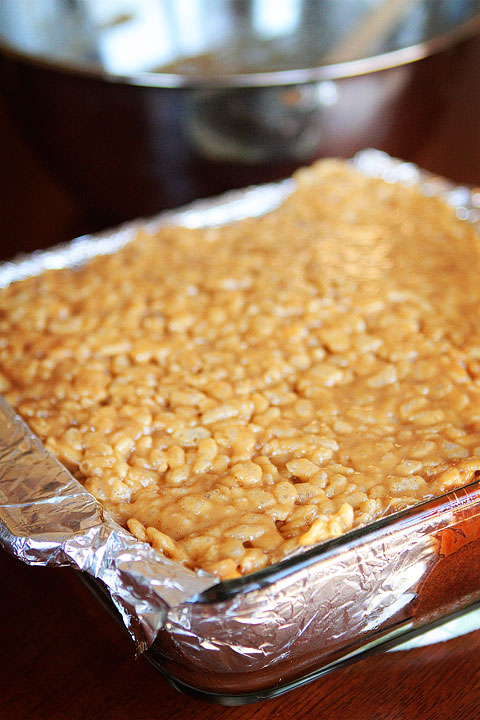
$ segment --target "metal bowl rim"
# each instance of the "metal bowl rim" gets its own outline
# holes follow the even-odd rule
[[[420,60],[439,53],[480,33],[480,11],[467,21],[451,30],[426,41],[381,54],[349,61],[324,65],[308,68],[250,73],[207,75],[190,75],[171,73],[140,72],[129,75],[111,73],[93,64],[83,63],[75,63],[67,59],[42,57],[22,51],[8,43],[4,38],[0,38],[0,52],[11,58],[18,60],[31,66],[54,70],[77,76],[94,78],[111,83],[168,89],[248,88],[298,85],[365,75],[394,68]]]

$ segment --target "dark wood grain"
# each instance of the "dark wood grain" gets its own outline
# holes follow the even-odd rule
[[[0,551],[0,576],[2,580],[0,603],[2,626],[0,649],[0,720],[31,718],[37,720],[84,719],[101,720],[164,720],[180,717],[184,720],[251,719],[257,720],[322,718],[333,720],[476,720],[480,712],[480,631],[427,648],[378,655],[327,676],[307,686],[273,700],[237,708],[224,708],[180,695],[142,658],[134,660],[134,649],[130,640],[71,571],[62,569],[30,568]]]

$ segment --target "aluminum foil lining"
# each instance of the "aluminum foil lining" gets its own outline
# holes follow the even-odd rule
[[[432,523],[417,523],[406,533],[404,527],[387,536],[382,535],[371,542],[347,549],[339,556],[337,552],[306,569],[301,569],[273,583],[266,592],[263,588],[235,596],[232,600],[216,604],[214,613],[207,614],[205,606],[187,605],[168,610],[167,628],[180,649],[182,660],[187,666],[198,667],[214,674],[220,666],[225,673],[259,672],[288,658],[292,654],[298,658],[315,651],[320,658],[344,646],[346,637],[352,640],[368,636],[394,616],[404,620],[415,598],[415,593],[433,558],[435,542],[430,533],[439,523],[439,518],[434,518]]]
[[[480,482],[476,482],[409,510],[379,526],[372,526],[368,533],[351,533],[313,556],[307,564],[299,564],[264,587],[259,586],[212,604],[197,603],[180,605],[168,611],[166,624],[149,654],[159,653],[158,665],[164,669],[165,657],[185,669],[187,684],[191,674],[203,690],[206,676],[213,687],[237,695],[240,687],[246,692],[287,682],[294,676],[309,679],[308,673],[323,670],[336,661],[349,658],[381,643],[383,638],[401,637],[405,631],[421,627],[433,617],[428,607],[431,592],[436,597],[435,620],[448,612],[448,596],[442,595],[444,582],[435,572],[446,556],[441,549],[443,538],[455,537],[457,541],[478,537],[480,514]],[[465,606],[467,602],[460,591],[453,601]]]
[[[201,618],[195,616],[194,605],[184,603],[219,581],[205,572],[193,572],[165,558],[116,524],[98,503],[42,445],[10,407],[0,398],[0,543],[20,560],[33,565],[70,566],[102,581],[141,653],[151,645],[163,627],[174,629],[175,636],[188,636],[187,651],[195,656],[205,641],[196,627]],[[175,224],[195,228],[220,225],[250,216],[257,216],[276,208],[295,186],[293,179],[281,182],[227,193],[221,197],[198,201],[176,211],[165,212],[151,219],[134,221],[115,230],[79,238],[69,243],[13,260],[0,266],[0,287],[50,269],[79,266],[95,256],[113,252],[131,240],[141,228],[153,232],[163,224]],[[238,612],[234,624],[240,629],[261,627],[262,639],[251,637],[251,647],[245,647],[245,636],[236,643],[229,629],[225,638],[216,638],[231,658],[249,656],[266,658],[269,654],[267,629],[287,628],[308,605],[319,608],[303,590],[305,579],[302,575],[296,583],[290,579],[283,603],[270,607],[261,593],[258,604],[249,604],[248,619],[235,604],[227,609],[230,619]],[[416,184],[425,195],[440,195],[455,207],[458,217],[480,225],[480,194],[425,173],[412,164],[393,159],[378,150],[364,150],[351,161],[362,173],[392,182]],[[412,574],[424,565],[412,552]],[[403,579],[398,574],[392,589],[401,594]],[[324,609],[326,617],[334,617],[332,597]],[[359,563],[365,564],[365,558],[352,558],[347,574]],[[201,617],[204,624],[219,619]],[[310,632],[304,629],[305,642],[309,642]],[[229,663],[233,670],[237,664],[232,658]],[[412,535],[412,550],[416,540]],[[419,552],[425,552],[421,542]]]

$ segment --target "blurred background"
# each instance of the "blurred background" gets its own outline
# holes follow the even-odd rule
[[[0,170],[3,178],[0,205],[2,224],[0,257],[43,247],[232,188],[280,179],[320,156],[350,157],[361,148],[376,147],[459,182],[480,185],[480,0],[41,0],[0,0]]]

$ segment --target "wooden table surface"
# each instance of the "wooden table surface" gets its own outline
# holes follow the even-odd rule
[[[219,720],[273,719],[292,720],[322,719],[330,720],[477,720],[480,714],[480,630],[465,636],[424,648],[401,652],[382,653],[326,676],[309,685],[274,699],[237,708],[222,707],[179,695],[144,658],[134,659],[133,644],[71,570],[32,568],[0,551],[0,575],[2,582],[0,605],[2,624],[0,647],[0,720],[85,720],[168,720],[172,719]]]
[[[135,660],[133,644],[70,570],[27,567],[0,550],[0,610],[2,621],[0,648],[0,720],[60,720],[66,718],[96,720],[193,718],[197,720],[282,718],[286,720],[317,718],[340,720],[476,720],[480,715],[480,630],[435,646],[403,652],[378,654],[274,700],[236,708],[216,706],[179,695],[143,658]],[[10,181],[4,184],[0,198],[1,235],[0,252],[3,257],[12,256],[18,249],[32,249],[64,240],[90,228],[80,201],[54,180],[29,151],[0,105],[0,173]],[[437,164],[442,134],[478,132],[480,113],[459,118],[458,113],[442,119],[438,137],[414,159],[424,166]],[[480,185],[480,157],[458,154],[457,180],[468,165],[469,176]]]

